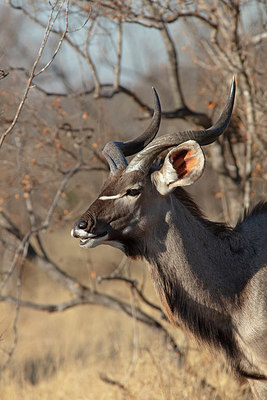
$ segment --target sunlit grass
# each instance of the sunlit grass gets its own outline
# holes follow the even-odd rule
[[[80,306],[62,313],[49,314],[21,308],[18,324],[19,340],[12,360],[5,371],[0,382],[0,399],[7,400],[64,400],[104,400],[108,399],[165,400],[189,399],[208,400],[248,400],[250,396],[247,386],[241,387],[227,371],[222,357],[213,355],[201,348],[187,335],[180,330],[168,326],[185,355],[182,361],[178,360],[159,333],[138,323],[137,325],[126,315],[97,306]],[[38,301],[54,302],[64,299],[68,294],[57,285],[47,280],[46,276],[32,265],[28,265],[25,272],[23,295]],[[15,309],[12,305],[0,304],[0,329],[2,333],[1,350],[8,350],[13,341],[12,323]],[[118,295],[129,299],[130,291],[124,284],[106,283]],[[147,291],[154,301],[158,301],[148,277]],[[77,266],[70,257],[66,268],[72,272],[73,266]],[[132,269],[132,273],[141,274],[136,264]],[[95,253],[99,266],[101,261],[99,254]],[[81,268],[84,280],[86,269]]]

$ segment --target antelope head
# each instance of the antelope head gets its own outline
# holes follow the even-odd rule
[[[138,137],[134,140],[126,142],[108,142],[103,150],[103,154],[107,160],[110,168],[110,174],[106,181],[98,198],[93,202],[85,213],[76,221],[72,230],[72,236],[80,239],[80,246],[87,248],[95,247],[101,244],[107,244],[119,248],[129,255],[134,255],[133,244],[140,243],[148,231],[158,224],[160,216],[164,214],[164,210],[172,192],[176,187],[189,185],[196,181],[202,174],[204,168],[205,160],[201,146],[207,145],[213,142],[228,126],[232,112],[235,94],[235,80],[233,79],[229,95],[225,106],[217,122],[210,129],[203,130],[178,132],[172,135],[164,136],[154,140],[159,128],[161,116],[161,111],[159,99],[156,90],[153,88],[154,100],[154,113],[149,127]],[[154,163],[157,157],[165,150],[169,150],[162,164]],[[128,165],[126,157],[135,155]]]

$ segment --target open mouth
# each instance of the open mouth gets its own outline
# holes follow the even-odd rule
[[[79,245],[81,246],[90,247],[94,247],[106,240],[108,239],[108,233],[106,232],[104,232],[98,235],[88,234],[88,236],[84,238],[81,238],[80,236],[80,240]]]

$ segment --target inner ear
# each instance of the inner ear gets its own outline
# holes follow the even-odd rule
[[[201,168],[202,164],[202,151],[200,148],[200,155],[199,153],[199,149],[187,148],[183,149],[176,151],[175,150],[169,154],[169,160],[175,170],[177,174],[177,178],[180,179],[184,178],[186,176],[196,169],[197,169]]]
[[[172,149],[165,158],[164,163],[160,171],[155,171],[153,174],[153,179],[158,191],[163,195],[170,193],[176,186],[185,186],[190,185],[200,178],[204,170],[205,160],[203,152],[198,143],[192,140],[183,143]]]
[[[205,160],[203,152],[201,148],[197,142],[190,140],[179,145],[173,149],[167,154],[162,170],[163,175],[165,181],[170,189],[177,186],[185,186],[189,185],[193,183],[202,175],[204,168]]]

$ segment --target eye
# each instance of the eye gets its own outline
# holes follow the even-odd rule
[[[142,189],[143,188],[139,187],[137,188],[132,188],[127,190],[125,195],[128,196],[134,197],[140,194]]]

